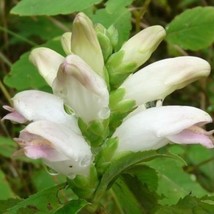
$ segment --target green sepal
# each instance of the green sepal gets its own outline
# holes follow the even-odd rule
[[[91,146],[93,147],[97,147],[101,145],[103,143],[109,132],[108,126],[109,124],[109,119],[104,120],[100,120],[92,121],[88,124],[87,124],[80,118],[79,117],[78,124],[81,130],[84,137],[89,141]]]
[[[102,32],[97,32],[97,37],[101,47],[104,59],[105,62],[112,53],[113,49],[111,42],[108,37],[104,34],[100,33]]]
[[[111,42],[113,49],[115,49],[118,43],[119,39],[119,35],[118,30],[113,26],[115,25],[111,25],[107,30],[109,38]]]
[[[89,199],[93,197],[93,193],[94,193],[97,187],[98,183],[97,171],[94,165],[92,165],[90,169],[89,175],[88,177],[80,175],[78,175],[72,180],[68,179],[68,184],[76,195],[80,198]]]
[[[114,89],[120,86],[123,81],[132,73],[136,70],[137,66],[138,65],[134,62],[130,63],[124,63],[123,60],[124,52],[125,51],[121,50],[111,55],[111,56],[107,62],[106,66],[108,70],[109,74],[110,82],[111,87]]]
[[[102,146],[100,151],[96,157],[96,166],[98,174],[102,175],[103,173],[109,165],[110,164],[114,154],[117,148],[118,144],[118,139],[116,138],[111,138],[107,140],[103,146]]]
[[[112,49],[113,51],[110,40],[109,39],[106,35],[99,33],[97,33],[98,40],[100,44],[102,51],[104,59],[105,62],[112,53]]]
[[[125,89],[123,88],[119,88],[111,93],[110,96],[110,105],[111,113],[109,126],[110,128],[110,132],[113,132],[121,123],[124,118],[125,117],[132,111],[133,111],[136,106],[136,102],[134,100],[130,100],[124,99],[125,91]]]

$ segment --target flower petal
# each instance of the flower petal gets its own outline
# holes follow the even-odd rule
[[[81,57],[96,73],[103,77],[104,75],[104,61],[101,48],[99,43],[97,37],[92,21],[83,13],[78,13],[75,18],[73,24],[72,30],[71,47],[72,52],[77,55]]]
[[[153,25],[155,26],[148,27],[144,29],[129,39],[121,48],[122,51],[124,51],[123,63],[131,63],[135,62],[136,64],[136,68],[137,68],[147,61],[151,55],[158,46],[165,36],[166,34],[165,30],[162,26],[158,25]]]
[[[29,58],[32,63],[36,66],[40,74],[46,81],[51,87],[52,85],[52,83],[56,76],[58,69],[60,65],[64,60],[64,57],[59,54],[56,52],[48,48],[40,47],[42,48],[35,48],[35,49],[31,51]]]
[[[157,149],[169,143],[169,140],[183,132],[185,130],[195,125],[197,126],[211,122],[212,118],[205,112],[199,109],[193,107],[185,106],[163,106],[159,107],[154,107],[140,112],[125,120],[117,129],[113,135],[113,137],[117,137],[119,141],[117,152],[126,151],[136,151],[150,150]],[[204,145],[204,141],[200,141],[196,140],[195,142],[193,141],[192,143],[200,143]],[[187,141],[183,140],[180,142],[188,142],[188,138]],[[175,143],[179,143],[176,140]]]
[[[70,55],[66,57],[65,62],[61,66],[58,73],[53,85],[53,90],[55,94],[63,98],[66,104],[70,106],[74,110],[76,114],[80,117],[86,122],[98,119],[106,119],[109,115],[109,106],[108,108],[109,100],[109,95],[105,81],[88,66],[81,58],[76,55]]]
[[[8,120],[13,121],[19,123],[26,123],[27,121],[27,119],[13,108],[9,106],[4,105],[3,108],[12,113],[9,113],[6,115],[0,120],[4,121],[2,120]]]
[[[73,116],[69,115],[64,111],[64,107],[63,100],[60,98],[54,95],[45,92],[34,90],[28,90],[21,92],[17,93],[13,99],[14,109],[15,107],[16,111],[29,121],[33,121],[44,120],[51,121],[53,122],[66,124],[71,127],[77,132],[80,133],[79,129],[78,129],[76,120]]]
[[[71,40],[72,34],[71,32],[68,32],[64,33],[61,37],[61,42],[64,52],[68,55],[72,53],[71,48]]]
[[[202,145],[208,148],[214,148],[214,139],[210,132],[205,131],[205,130],[200,127],[196,126],[192,126],[192,127],[185,129],[179,133],[171,136],[166,137],[171,141],[175,143],[182,144],[195,144],[197,143]]]
[[[78,134],[74,132],[68,127],[61,124],[57,124],[52,122],[46,121],[38,121],[30,124],[20,133],[19,141],[21,141],[20,145],[24,148],[26,155],[31,158],[40,158],[44,159],[45,163],[55,170],[66,175],[66,176],[73,177],[78,171],[78,174],[86,175],[90,166],[92,159],[92,154],[89,145],[85,141],[82,135]]]
[[[135,100],[138,105],[144,104],[148,102],[163,99],[174,91],[184,87],[190,83],[201,78],[209,75],[210,71],[210,66],[208,62],[202,59],[197,57],[184,56],[182,57],[170,58],[153,63],[140,70],[127,78],[120,88],[125,88],[126,92],[125,99]]]

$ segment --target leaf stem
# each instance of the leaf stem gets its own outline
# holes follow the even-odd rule
[[[9,30],[5,28],[0,26],[0,31],[2,31],[7,33],[19,39],[20,40],[21,40],[27,43],[32,46],[37,46],[37,44],[29,40],[24,37],[20,36],[19,34],[15,33],[14,32]]]

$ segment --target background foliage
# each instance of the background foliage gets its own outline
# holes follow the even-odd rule
[[[83,11],[96,23],[100,23],[107,27],[113,24],[118,29],[120,37],[118,47],[133,34],[148,26],[159,24],[166,28],[167,36],[147,63],[165,58],[183,55],[192,55],[199,56],[207,60],[214,68],[214,53],[213,49],[214,35],[214,0],[208,0],[134,0],[110,0],[106,1],[98,0],[20,0],[0,0],[0,80],[1,105],[10,104],[11,98],[16,92],[31,88],[49,91],[49,88],[28,60],[29,51],[34,47],[42,45],[61,52],[59,37],[63,32],[70,31],[73,18],[77,12]],[[214,213],[214,152],[197,145],[183,147],[172,145],[161,150],[183,157],[184,161],[167,157],[160,157],[133,168],[126,172],[113,184],[110,194],[102,201],[103,207],[100,213],[144,213],[168,214],[193,213]],[[1,123],[0,152],[0,206],[1,213],[76,213],[83,207],[87,205],[86,201],[77,199],[71,191],[67,190],[64,183],[66,179],[62,176],[50,176],[51,172],[43,167],[39,161],[33,161],[23,158],[14,159],[12,155],[17,148],[12,139],[16,136],[21,127],[14,126],[7,122]],[[207,79],[202,80],[174,93],[166,99],[165,103],[187,105],[198,107],[207,111],[214,116],[214,86],[213,73]],[[109,172],[111,176],[118,166],[113,165]],[[6,112],[1,109],[1,118]],[[208,128],[213,128],[212,123]],[[123,203],[123,207],[118,205]]]

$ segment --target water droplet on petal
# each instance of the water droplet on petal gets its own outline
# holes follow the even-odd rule
[[[47,166],[45,168],[48,174],[52,175],[50,176],[55,176],[59,174],[59,173]]]

